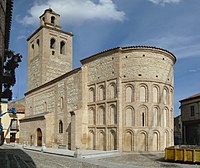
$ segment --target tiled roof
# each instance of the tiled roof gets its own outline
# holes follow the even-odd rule
[[[174,62],[176,62],[176,57],[170,52],[168,50],[157,47],[149,46],[128,46],[126,47],[117,47],[106,50],[103,51],[98,53],[86,58],[81,60],[82,65],[83,64],[89,60],[92,59],[94,59],[100,55],[104,53],[115,51],[130,49],[151,49],[160,50],[168,53],[174,57]]]
[[[12,108],[14,105],[16,108],[16,112],[25,113],[25,103],[24,99],[21,100],[9,103],[8,106],[8,108]]]
[[[200,93],[196,93],[198,94],[195,94],[184,99],[180,100],[180,102],[192,99],[199,98],[200,98]]]

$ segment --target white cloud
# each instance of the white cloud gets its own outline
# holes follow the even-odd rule
[[[92,0],[48,0],[40,4],[36,0],[34,4],[28,11],[28,15],[24,16],[21,20],[17,19],[20,23],[22,23],[26,25],[34,25],[38,23],[38,20],[39,16],[43,14],[44,10],[50,7],[57,13],[61,15],[62,22],[63,24],[67,24],[80,23],[89,20],[108,20],[123,21],[125,17],[125,13],[122,11],[117,10],[117,8],[113,1],[114,0],[100,0],[96,1]]]
[[[16,38],[19,40],[28,38],[24,35],[21,35]]]
[[[164,5],[168,3],[178,3],[182,1],[180,0],[147,0],[155,4],[160,5]]]

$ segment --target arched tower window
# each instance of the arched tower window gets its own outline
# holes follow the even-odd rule
[[[102,106],[100,106],[98,110],[98,124],[101,125],[105,124],[105,108]]]
[[[55,17],[53,16],[51,16],[51,23],[54,24],[55,24]]]
[[[63,109],[64,102],[63,99],[65,98],[61,97],[60,100],[60,108]]]
[[[146,107],[144,106],[140,108],[140,119],[139,123],[140,121],[140,126],[144,126],[142,127],[148,126],[148,118],[147,120],[148,116],[148,111]]]
[[[143,85],[141,86],[140,87],[140,102],[147,102],[147,87]]]
[[[116,97],[116,84],[115,83],[111,83],[109,86],[109,98],[112,99]]]
[[[109,110],[110,115],[109,116],[110,120],[109,124],[117,124],[117,120],[116,107],[115,105],[111,105],[110,108],[110,112]]]
[[[66,42],[62,41],[60,43],[60,54],[65,54],[65,43]]]
[[[134,112],[132,108],[130,107],[128,107],[125,112],[125,126],[128,127],[135,125],[134,124]]]
[[[153,89],[153,102],[155,103],[159,103],[159,90],[158,86],[154,86]]]
[[[105,89],[103,85],[102,85],[100,86],[99,87],[99,100],[104,100],[105,98]]]
[[[169,117],[169,113],[168,115],[169,111],[166,107],[165,107],[163,111],[163,126],[165,127],[170,125],[168,125]]]
[[[94,102],[95,100],[95,92],[93,87],[92,86],[89,90],[89,102]]]
[[[63,133],[63,123],[60,119],[59,124],[59,133]]]
[[[126,93],[125,97],[125,101],[128,102],[132,102],[133,100],[133,88],[131,86],[127,86],[126,89],[125,95]]]
[[[168,88],[164,88],[163,93],[163,102],[165,105],[168,104],[168,99],[169,93],[167,89]]]
[[[153,109],[153,126],[158,126],[158,109],[159,108],[155,107]]]
[[[50,47],[51,49],[55,49],[56,40],[53,38],[50,40]]]
[[[90,124],[92,125],[96,123],[95,120],[95,112],[94,108],[90,108],[89,111],[88,117],[89,123]]]
[[[36,42],[38,46],[39,48],[40,43],[39,39],[38,38]]]

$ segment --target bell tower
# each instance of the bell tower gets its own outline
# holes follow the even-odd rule
[[[73,36],[71,32],[66,32],[62,31],[60,24],[60,15],[56,13],[50,8],[45,10],[45,11],[40,17],[40,27],[27,39],[28,43],[28,91],[29,91],[60,76],[72,70],[72,36]]]

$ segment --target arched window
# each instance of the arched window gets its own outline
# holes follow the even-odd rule
[[[165,88],[164,87],[163,94],[163,102],[165,105],[168,104],[168,98],[169,94],[167,89]]]
[[[144,106],[140,108],[140,126],[144,126],[142,127],[148,126],[148,118],[147,120],[148,116],[147,108]]]
[[[60,119],[59,124],[59,133],[63,133],[63,123]]]
[[[56,40],[53,38],[50,40],[50,47],[51,49],[55,49]]]
[[[60,43],[60,54],[65,54],[65,43],[66,42],[62,41]]]
[[[64,102],[63,101],[63,97],[61,97],[60,100],[60,108],[63,109]]]
[[[111,83],[109,86],[109,95],[110,93],[109,98],[112,99],[116,97],[116,84],[115,83]]]
[[[165,127],[170,125],[168,125],[169,117],[168,118],[169,114],[168,115],[169,112],[167,108],[164,108],[163,113],[163,126]]]
[[[117,117],[116,110],[116,106],[115,105],[111,105],[110,108],[110,117],[109,115],[110,119],[110,123],[108,124],[112,124],[112,125],[117,123]]]
[[[99,87],[99,100],[104,100],[105,98],[105,89],[103,85],[102,85],[100,86]]]
[[[132,102],[133,96],[133,88],[131,86],[128,86],[127,88],[126,86],[126,90],[125,95],[126,93],[125,97],[125,101],[128,102]]]
[[[153,126],[158,126],[158,108],[156,107],[154,107],[153,112]]]
[[[91,108],[90,107],[88,116],[89,124],[93,125],[94,123],[95,125],[95,112],[94,108]]]
[[[134,124],[133,119],[134,121],[134,118],[133,109],[129,107],[128,107],[125,112],[125,126],[128,127],[135,125]]]
[[[98,124],[100,125],[104,125],[105,123],[105,110],[103,106],[100,106],[98,110]]]
[[[157,86],[154,86],[153,89],[153,102],[155,103],[159,103],[159,90]]]
[[[140,102],[147,102],[147,87],[145,86],[140,86]]]
[[[51,23],[54,24],[55,24],[55,17],[53,16],[51,16]]]
[[[89,102],[94,102],[95,100],[95,95],[94,88],[92,86],[89,90]]]
[[[40,43],[39,39],[38,38],[36,42],[38,46],[39,48]]]

